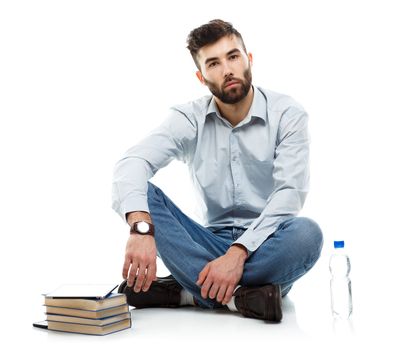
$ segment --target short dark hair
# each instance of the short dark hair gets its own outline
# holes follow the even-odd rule
[[[234,35],[240,39],[244,50],[246,53],[246,48],[241,35],[233,26],[232,24],[219,19],[215,19],[210,21],[206,24],[192,30],[188,36],[187,41],[187,46],[198,69],[200,69],[200,66],[197,60],[197,55],[200,49],[205,46],[216,42],[222,38],[226,36]]]

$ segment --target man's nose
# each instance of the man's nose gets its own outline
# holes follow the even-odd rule
[[[230,75],[233,75],[232,70],[228,62],[226,61],[225,61],[222,63],[223,73],[224,78],[226,78]]]

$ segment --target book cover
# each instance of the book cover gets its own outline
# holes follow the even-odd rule
[[[49,293],[43,294],[46,298],[67,298],[74,299],[72,298],[87,299],[104,299],[110,295],[118,286],[114,284],[66,284],[60,286],[53,291]]]
[[[102,299],[95,299],[65,298],[57,298],[45,296],[45,306],[50,306],[61,307],[94,311],[102,310],[107,308],[119,306],[127,302],[126,295],[117,293],[113,293]]]
[[[128,312],[119,315],[98,319],[94,319],[78,317],[59,315],[52,314],[48,314],[46,321],[62,322],[67,323],[71,323],[91,325],[100,326],[104,326],[120,321],[131,318],[131,314]]]
[[[79,309],[67,308],[51,306],[46,306],[46,314],[62,315],[67,316],[79,317],[95,319],[99,319],[113,316],[128,312],[129,310],[128,304],[123,304],[123,305],[96,311],[83,310]]]
[[[48,321],[48,329],[50,330],[66,332],[75,333],[94,335],[105,335],[117,332],[126,329],[131,328],[131,319],[126,319],[121,321],[113,323],[108,325],[102,326],[87,325],[70,323]]]

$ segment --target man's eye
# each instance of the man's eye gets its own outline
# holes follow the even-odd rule
[[[236,59],[237,57],[238,59],[238,55],[231,55],[229,58],[232,60]]]
[[[219,62],[213,62],[209,64],[209,68],[215,67],[218,63]]]

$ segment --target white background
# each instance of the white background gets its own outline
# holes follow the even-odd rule
[[[317,265],[292,291],[300,327],[319,324],[328,315],[328,259],[334,237],[344,239],[351,255],[356,339],[400,342],[397,331],[402,309],[401,262],[402,137],[403,23],[399,1],[185,1],[0,1],[0,198],[2,334],[14,341],[42,347],[67,346],[62,337],[49,336],[31,327],[31,322],[44,318],[41,295],[64,283],[120,283],[127,228],[110,206],[112,168],[124,151],[164,120],[170,106],[197,98],[210,92],[196,80],[194,64],[186,48],[186,35],[195,27],[215,18],[231,21],[242,34],[248,50],[254,55],[253,78],[257,85],[293,96],[310,113],[311,150],[311,190],[302,214],[314,218],[323,228],[325,243],[322,258]],[[185,213],[196,219],[194,198],[186,166],[175,161],[154,176],[153,181],[165,191]],[[139,346],[148,342],[138,331],[120,341]],[[314,338],[327,340],[321,328],[315,326],[307,332]],[[226,330],[232,348],[237,346],[236,333]],[[114,337],[105,342],[96,341],[97,346],[112,346]],[[194,332],[197,339],[203,338],[203,328]],[[286,332],[279,338],[286,344],[290,339]],[[75,342],[92,342],[81,336]],[[323,308],[314,305],[320,298]],[[180,340],[181,331],[173,335]],[[160,274],[167,274],[161,265]]]

